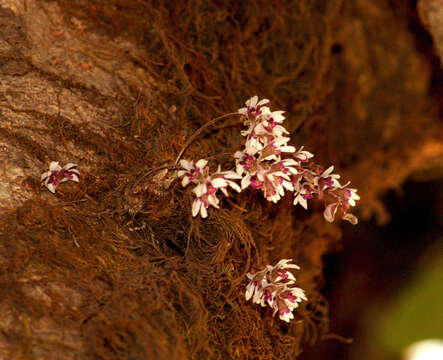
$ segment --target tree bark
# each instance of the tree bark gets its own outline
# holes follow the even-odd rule
[[[328,307],[321,295],[323,255],[340,247],[341,227],[325,223],[317,206],[306,213],[295,210],[288,201],[274,211],[258,198],[239,197],[206,222],[190,217],[190,194],[176,184],[166,188],[146,173],[159,166],[171,165],[189,135],[209,119],[240,108],[247,98],[259,93],[287,112],[287,123],[297,146],[305,145],[325,167],[332,163],[359,191],[362,199],[358,207],[363,220],[376,216],[381,223],[390,219],[379,197],[389,189],[398,189],[410,175],[425,171],[441,177],[443,147],[437,104],[429,92],[431,67],[425,54],[418,53],[405,16],[398,16],[386,1],[326,2],[295,1],[293,6],[278,2],[274,4],[177,2],[173,7],[156,1],[72,1],[0,0],[0,205],[1,211],[0,274],[0,359],[96,359],[277,358],[291,358],[300,351],[304,339],[315,341],[329,334]],[[283,258],[293,258],[303,266],[297,278],[308,290],[310,305],[300,309],[298,320],[286,327],[260,308],[244,302],[245,273]],[[236,127],[210,133],[187,151],[187,157],[197,159],[238,149],[242,142]],[[40,177],[52,161],[79,163],[81,182],[62,184],[55,195],[40,185]]]

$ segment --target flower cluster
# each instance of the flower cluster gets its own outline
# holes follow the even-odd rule
[[[301,301],[308,301],[302,288],[292,287],[296,280],[294,276],[288,269],[300,269],[296,264],[290,264],[291,259],[281,259],[275,266],[267,265],[265,269],[254,274],[248,273],[247,276],[250,281],[246,288],[245,297],[247,301],[252,298],[253,303],[260,304],[263,308],[267,305],[273,309],[273,316],[278,312],[279,318],[287,322],[294,318],[292,311],[297,308]]]
[[[207,217],[207,209],[211,206],[219,209],[219,200],[216,195],[219,189],[224,194],[228,196],[227,188],[230,187],[239,192],[241,191],[240,186],[231,179],[240,179],[242,177],[232,171],[221,171],[220,165],[218,168],[216,173],[210,174],[207,160],[201,159],[195,163],[193,161],[181,160],[180,164],[183,169],[178,171],[178,177],[182,177],[182,186],[185,187],[190,183],[197,184],[193,190],[196,197],[192,205],[192,215],[195,216],[200,213],[203,219]]]
[[[79,182],[79,177],[80,173],[78,169],[77,170],[78,165],[73,163],[69,163],[62,167],[60,166],[59,162],[52,161],[49,167],[49,171],[45,172],[41,175],[41,179],[42,185],[46,186],[51,193],[55,193],[56,189],[60,183],[70,180],[75,182]]]
[[[284,194],[285,190],[294,192],[294,205],[299,204],[307,210],[307,201],[315,197],[322,199],[328,197],[334,200],[327,206],[323,214],[325,219],[330,222],[334,220],[337,210],[341,210],[343,219],[355,224],[357,223],[357,218],[348,212],[348,208],[355,205],[355,200],[359,199],[355,189],[348,188],[349,182],[342,186],[338,180],[340,176],[332,173],[333,166],[323,171],[322,167],[311,162],[313,154],[300,148],[299,150],[292,146],[286,145],[291,138],[284,136],[290,133],[281,125],[285,118],[282,111],[271,111],[266,105],[269,101],[265,99],[258,101],[259,97],[255,96],[246,101],[246,107],[239,109],[238,113],[244,116],[244,124],[249,128],[241,133],[246,137],[244,149],[235,153],[236,169],[237,174],[242,175],[241,185],[242,189],[251,188],[261,190],[266,199],[275,203],[279,201]],[[283,153],[291,154],[282,158]]]
[[[264,99],[260,100],[255,96],[246,101],[246,106],[238,110],[238,114],[242,115],[247,129],[240,132],[246,138],[243,150],[234,153],[235,165],[235,170],[221,172],[219,167],[216,173],[210,175],[206,160],[202,159],[195,164],[189,160],[181,160],[180,164],[183,169],[178,171],[178,177],[182,177],[182,185],[186,186],[191,182],[197,184],[193,191],[196,197],[192,207],[192,213],[194,217],[200,213],[203,218],[207,216],[207,210],[209,206],[219,207],[219,200],[216,195],[218,189],[227,195],[226,187],[230,187],[239,192],[248,188],[256,189],[262,192],[267,200],[276,203],[285,195],[285,191],[290,191],[294,193],[293,204],[308,208],[308,200],[316,197],[327,202],[332,199],[326,206],[323,215],[327,221],[332,222],[337,212],[341,212],[341,218],[354,224],[358,222],[357,218],[348,211],[351,206],[355,206],[355,201],[359,199],[356,189],[348,188],[349,182],[344,185],[340,184],[339,180],[340,176],[333,173],[333,165],[326,169],[312,162],[313,154],[301,148],[297,150],[294,146],[287,145],[290,139],[287,135],[290,133],[281,125],[285,119],[282,111],[271,111],[267,105],[270,100]],[[240,180],[240,187],[234,180]]]

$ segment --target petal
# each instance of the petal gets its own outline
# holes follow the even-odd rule
[[[326,177],[333,171],[334,167],[333,165],[332,165],[321,174],[321,177]]]
[[[195,217],[199,213],[202,202],[201,203],[200,199],[195,199],[192,205],[192,216]]]
[[[206,193],[207,189],[206,184],[199,183],[193,190],[197,197],[201,197],[202,195]]]
[[[182,167],[183,168],[187,170],[190,170],[194,168],[194,164],[193,161],[190,161],[183,159],[181,161],[180,159],[180,164]]]
[[[285,133],[285,134],[289,134],[289,131],[287,129],[280,125],[278,125],[274,128],[274,132],[278,132],[282,134]]]
[[[203,203],[200,209],[201,215],[202,218],[206,218],[208,214],[207,211],[206,207],[204,205]]]
[[[59,164],[59,162],[52,161],[54,162],[51,162],[49,167],[50,171],[60,171],[62,169]]]
[[[254,287],[252,283],[251,283],[246,287],[246,291],[245,296],[246,301],[250,300],[254,292]]]
[[[298,164],[299,163],[295,160],[290,158],[291,159],[284,159],[282,162],[286,167],[297,166]]]
[[[263,159],[263,160],[267,160],[268,161],[272,160],[276,161],[280,159],[275,155],[273,154],[274,155],[270,155],[264,158]]]
[[[292,312],[290,311],[286,312],[285,311],[282,315],[279,311],[279,317],[280,319],[285,321],[289,323],[291,319],[295,318],[294,317]]]
[[[64,165],[62,169],[67,170],[73,171],[71,169],[78,166],[78,165],[73,163],[69,163],[65,165],[65,167]]]
[[[237,112],[241,114],[246,116],[247,114],[247,109],[248,108],[244,107],[237,110]]]
[[[299,193],[294,199],[293,205],[301,204],[300,205],[307,210],[308,206],[307,205],[307,200],[303,198],[303,196]]]
[[[262,300],[261,299],[263,295],[263,293],[262,289],[257,289],[256,287],[253,297],[253,303],[260,304],[262,304]]]
[[[208,200],[209,204],[217,208],[219,208],[218,203],[219,205],[219,201],[218,198],[214,195],[213,194],[208,196]]]
[[[245,176],[241,181],[241,188],[244,189],[248,187],[251,183],[251,176],[249,175]]]
[[[74,174],[73,172],[72,177],[73,178],[69,179],[75,182],[79,182],[79,176],[78,178],[77,174]]]
[[[297,265],[295,264],[288,264],[284,266],[286,267],[284,268],[292,268],[298,270],[301,268]]]
[[[291,262],[293,260],[291,259],[281,259],[278,263],[274,265],[274,268],[282,267],[282,268],[286,266],[286,264]]]
[[[188,172],[185,170],[180,170],[178,171],[177,172],[177,177],[181,177]]]
[[[201,160],[198,160],[196,164],[194,165],[198,168],[202,169],[207,165],[208,161],[204,159],[199,159]]]
[[[283,146],[278,149],[282,152],[287,152],[292,153],[290,152],[295,152],[296,148],[295,150],[295,147],[291,146]]]
[[[247,275],[246,273],[247,278],[251,280],[255,278],[256,274],[252,274],[248,272]]]
[[[51,173],[51,171],[46,171],[48,172],[44,172],[41,176],[41,180],[42,182],[48,178],[50,177]]]
[[[287,275],[289,280],[291,280],[295,281],[296,279],[295,277],[291,272],[287,271]]]
[[[239,175],[236,172],[232,171],[227,171],[222,173],[225,179],[227,178],[228,179],[240,179],[243,177]]]
[[[246,101],[246,105],[248,106],[255,107],[257,105],[258,97],[257,95],[256,95],[252,97]]]
[[[210,181],[213,187],[218,188],[222,187],[226,187],[228,184],[225,179],[221,178],[215,178]]]
[[[268,99],[264,99],[260,100],[257,104],[257,106],[261,106],[266,104],[270,102],[269,101]]]
[[[334,221],[336,212],[338,207],[338,203],[331,203],[333,204],[329,204],[325,209],[323,213],[325,220],[332,223]]]
[[[190,182],[190,178],[188,176],[184,176],[182,180],[182,187],[186,187]]]
[[[342,219],[350,222],[351,224],[356,225],[358,222],[358,218],[352,214],[348,213],[344,215]]]
[[[56,188],[57,187],[52,184],[53,183],[48,183],[50,184],[47,184],[47,187],[50,192],[55,193]]]
[[[283,111],[273,111],[271,114],[272,117],[275,122],[280,123],[285,119],[285,116],[281,115],[285,112]]]
[[[233,156],[236,159],[241,159],[243,157],[244,153],[243,151],[236,151]]]
[[[287,181],[283,181],[282,185],[289,191],[294,191],[294,188],[291,182]]]
[[[229,182],[229,186],[238,192],[241,192],[241,188],[240,187],[237,183],[233,182]]]
[[[304,290],[303,290],[300,288],[293,288],[292,291],[293,295],[297,297],[299,299],[306,301],[308,300],[305,294]]]

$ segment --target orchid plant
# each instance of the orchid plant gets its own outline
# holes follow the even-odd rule
[[[188,141],[178,156],[175,165],[180,165],[181,169],[177,171],[177,177],[182,179],[182,186],[186,187],[191,183],[195,185],[193,192],[195,196],[192,206],[192,216],[208,217],[208,207],[220,208],[220,200],[217,195],[219,189],[227,197],[229,187],[238,193],[249,188],[260,191],[267,200],[276,203],[288,192],[294,192],[293,204],[308,209],[308,201],[315,197],[327,203],[323,212],[326,221],[333,222],[337,213],[341,212],[341,218],[355,225],[358,221],[357,217],[347,211],[360,199],[355,188],[349,188],[349,181],[343,185],[339,181],[340,175],[333,173],[334,166],[325,169],[311,160],[314,155],[302,146],[298,149],[288,144],[290,140],[289,133],[282,124],[285,119],[282,111],[271,111],[268,105],[269,99],[260,100],[255,96],[246,101],[245,106],[235,113],[241,115],[246,129],[240,132],[246,138],[243,148],[232,155],[236,166],[232,170],[222,171],[219,164],[216,172],[211,175],[206,158],[195,162],[191,160],[179,160],[186,148],[204,128],[222,117],[215,119],[197,131]],[[277,312],[280,319],[287,322],[294,318],[293,312],[301,301],[308,301],[303,289],[293,286],[296,279],[289,269],[301,269],[296,265],[290,263],[292,259],[282,259],[275,266],[267,265],[265,269],[254,274],[248,273],[249,282],[246,288],[245,298],[263,307],[268,306],[273,309],[273,317]]]
[[[181,160],[179,164],[182,169],[177,172],[177,176],[181,178],[183,187],[191,183],[196,185],[193,191],[196,198],[192,205],[192,214],[195,218],[199,213],[202,218],[207,218],[209,206],[219,208],[220,201],[217,195],[218,189],[227,196],[229,187],[239,192],[249,188],[261,191],[267,200],[276,203],[285,195],[286,190],[294,193],[293,204],[308,209],[308,200],[315,197],[326,202],[332,199],[326,206],[322,216],[329,222],[333,222],[337,213],[341,212],[341,217],[355,225],[358,221],[356,216],[348,212],[349,208],[355,205],[355,201],[360,198],[357,194],[357,190],[349,187],[349,182],[343,185],[339,182],[340,175],[333,173],[333,165],[326,169],[310,160],[314,155],[302,147],[297,150],[294,146],[288,145],[290,138],[289,133],[282,125],[285,118],[282,111],[271,111],[267,105],[270,101],[266,99],[260,100],[255,96],[246,101],[245,107],[239,109],[236,113],[242,116],[246,130],[241,131],[241,135],[245,137],[244,149],[234,152],[235,168],[227,171],[222,171],[218,165],[218,171],[211,175],[205,159],[201,159],[195,163],[191,160]],[[236,184],[235,180],[239,180],[240,184]]]
[[[288,144],[290,140],[289,133],[282,124],[285,119],[282,111],[271,111],[268,105],[269,99],[260,100],[255,96],[246,101],[245,106],[234,113],[224,115],[204,125],[191,136],[180,152],[172,169],[176,170],[176,178],[181,178],[182,187],[194,184],[193,193],[195,198],[192,204],[192,216],[207,217],[209,207],[220,208],[220,193],[228,197],[230,188],[239,193],[249,188],[260,191],[267,200],[276,203],[288,192],[293,192],[294,196],[293,204],[308,209],[308,201],[314,197],[326,201],[332,199],[326,206],[322,216],[329,222],[333,222],[338,211],[341,217],[355,225],[358,221],[356,217],[348,211],[359,198],[357,190],[348,187],[349,182],[343,185],[339,182],[340,176],[333,173],[333,165],[326,169],[310,160],[314,155],[302,147],[298,149]],[[303,301],[308,301],[303,289],[294,286],[295,278],[290,269],[301,269],[296,265],[290,263],[292,259],[282,259],[275,266],[267,265],[265,269],[253,274],[247,273],[249,281],[245,295],[247,301],[252,299],[253,303],[271,307],[275,316],[277,312],[280,319],[287,322],[294,318],[293,311]],[[246,128],[240,134],[246,138],[243,148],[232,154],[235,165],[229,170],[222,170],[219,164],[215,172],[211,173],[207,159],[201,159],[196,162],[180,158],[186,149],[203,129],[217,121],[231,115],[240,115]],[[69,163],[62,167],[58,162],[52,161],[48,170],[41,175],[42,185],[46,186],[50,192],[54,193],[60,183],[71,180],[78,183],[80,174],[77,164]],[[159,177],[164,180],[167,169]]]

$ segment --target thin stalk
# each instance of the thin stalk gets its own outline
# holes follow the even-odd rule
[[[203,130],[204,130],[218,121],[227,117],[234,115],[238,115],[237,111],[236,113],[228,113],[213,119],[205,124],[193,133],[190,137],[186,142],[179,153],[173,166],[175,168],[180,160],[182,156],[191,143],[201,134]]]
[[[237,115],[239,113],[228,113],[213,119],[204,125],[194,132],[191,136],[186,142],[180,151],[175,161],[174,165],[171,166],[165,165],[152,169],[146,173],[140,178],[139,178],[134,186],[135,187],[144,179],[152,174],[164,169],[173,170],[177,169],[177,165],[185,151],[201,132],[210,126],[218,121],[233,115]],[[227,154],[220,154],[212,156],[215,157]]]

